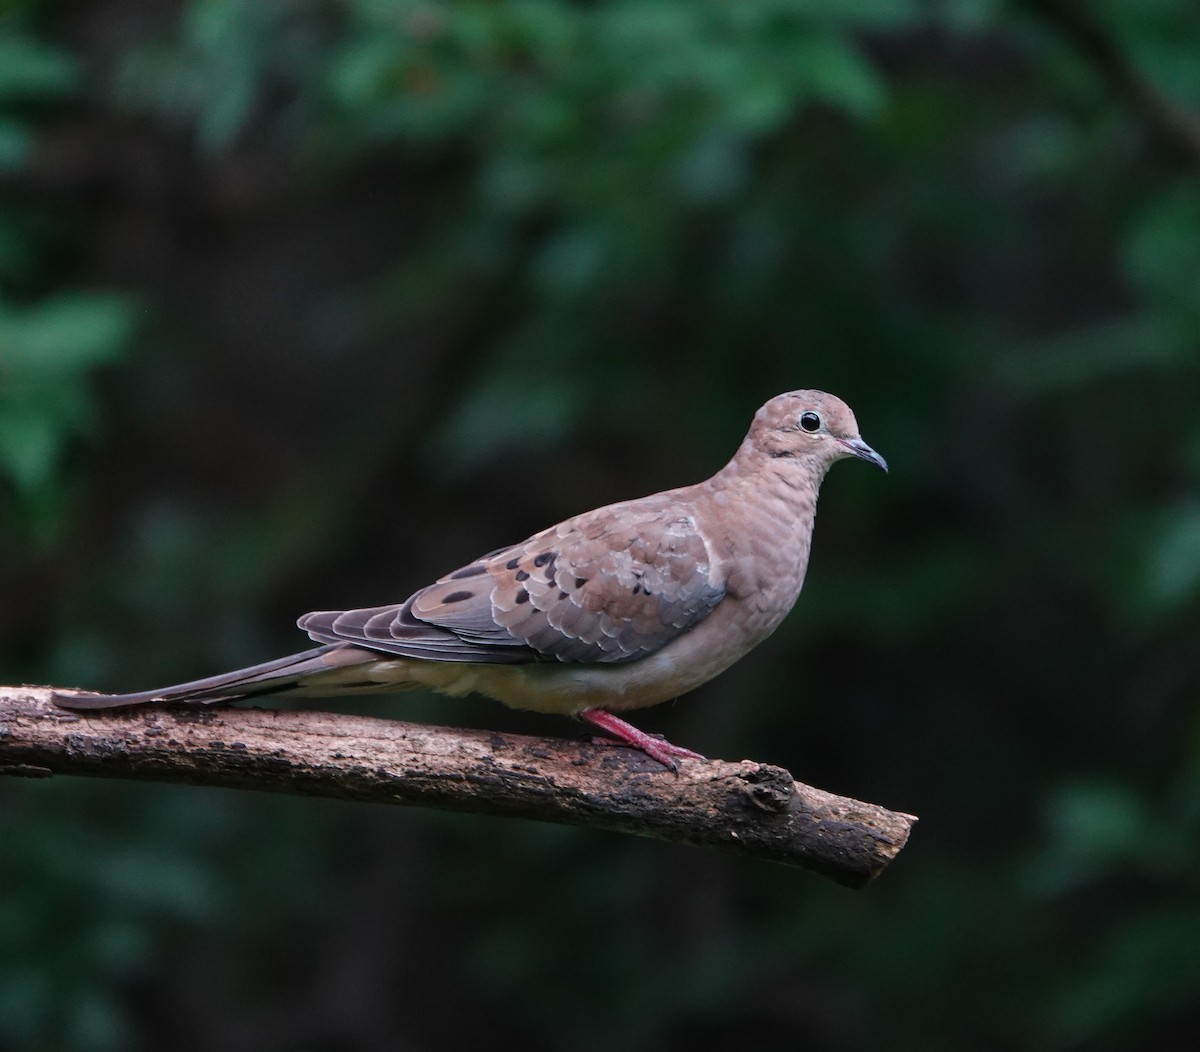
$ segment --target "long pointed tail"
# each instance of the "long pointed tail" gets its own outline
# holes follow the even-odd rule
[[[74,710],[95,710],[133,706],[151,702],[185,702],[207,704],[286,691],[301,680],[322,672],[334,672],[347,666],[373,660],[371,652],[342,644],[328,644],[310,650],[220,675],[158,689],[124,694],[104,694],[55,692],[52,699],[59,707]]]

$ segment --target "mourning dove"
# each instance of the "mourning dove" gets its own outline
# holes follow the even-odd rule
[[[585,512],[459,568],[397,604],[365,609],[307,613],[297,623],[320,646],[294,655],[214,677],[155,690],[121,695],[57,694],[58,705],[81,711],[157,702],[214,703],[268,694],[322,696],[426,687],[455,697],[477,692],[519,709],[578,716],[675,770],[675,757],[702,757],[626,724],[617,714],[674,699],[718,675],[773,633],[799,597],[807,566],[819,486],[828,468],[839,459],[854,456],[887,470],[886,461],[860,438],[854,414],[840,399],[822,392],[802,390],[776,396],[759,409],[744,440],[729,463],[707,481]]]

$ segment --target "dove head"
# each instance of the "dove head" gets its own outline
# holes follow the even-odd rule
[[[802,390],[779,395],[767,402],[756,414],[746,441],[756,452],[815,471],[819,477],[837,460],[849,457],[862,459],[887,471],[887,461],[861,439],[853,411],[837,397],[820,391]]]

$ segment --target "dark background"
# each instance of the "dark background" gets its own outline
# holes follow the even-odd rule
[[[640,724],[710,755],[781,763],[807,782],[922,816],[910,845],[876,887],[851,893],[809,875],[617,835],[401,809],[95,780],[0,781],[0,1047],[27,1050],[207,1049],[676,1048],[759,1043],[822,1049],[1154,1049],[1187,1044],[1200,1022],[1198,623],[1200,594],[1200,15],[1189,1],[635,0],[594,3],[6,2],[0,26],[0,679],[132,690],[260,661],[304,646],[293,619],[307,610],[391,602],[470,558],[591,506],[701,479],[725,462],[762,400],[800,386],[841,394],[893,472],[839,464],[825,485],[806,592],[783,628],[751,657],[683,702],[642,713]],[[353,704],[354,711],[563,736],[580,728],[482,701],[412,697]]]

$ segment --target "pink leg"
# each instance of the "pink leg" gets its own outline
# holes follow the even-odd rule
[[[697,759],[706,759],[701,754],[672,744],[660,738],[641,731],[613,714],[602,709],[589,709],[580,713],[581,718],[604,730],[618,740],[600,739],[606,743],[617,745],[624,744],[642,751],[672,771],[679,770],[674,757]]]

